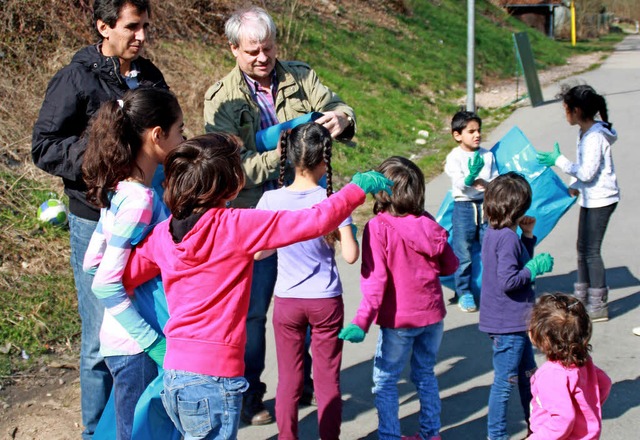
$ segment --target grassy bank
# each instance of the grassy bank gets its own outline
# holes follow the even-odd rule
[[[428,177],[440,173],[445,154],[453,146],[447,123],[465,92],[466,58],[466,11],[459,0],[381,2],[341,1],[337,10],[323,10],[313,2],[302,2],[292,15],[284,9],[292,1],[271,1],[266,4],[277,18],[279,29],[292,29],[291,33],[281,38],[282,58],[305,60],[316,70],[323,82],[342,96],[357,111],[359,133],[352,143],[336,145],[333,165],[344,181],[354,172],[374,167],[387,157],[396,154],[414,158]],[[60,34],[50,33],[49,46],[54,54],[26,52],[35,49],[28,45],[20,46],[18,36],[0,39],[1,47],[23,48],[24,52],[0,59],[0,87],[0,118],[5,125],[0,132],[0,302],[7,305],[0,314],[0,376],[24,368],[44,353],[70,349],[80,331],[73,281],[68,262],[68,231],[39,225],[34,221],[36,206],[52,192],[61,194],[60,182],[36,170],[30,162],[30,131],[44,93],[45,84],[57,69],[66,64],[77,47],[91,42],[90,32],[73,27]],[[189,17],[182,25],[184,29],[201,29],[192,33],[171,28],[175,23],[167,18],[181,2],[167,2],[154,13],[154,21],[165,26],[156,30],[157,38],[148,51],[178,96],[184,109],[187,135],[202,133],[203,92],[235,64],[213,20],[200,25]],[[607,37],[597,41],[583,42],[573,49],[567,42],[554,41],[526,27],[483,0],[477,4],[476,41],[477,85],[514,75],[516,63],[512,40],[512,32],[528,31],[539,69],[563,63],[571,55],[585,51],[608,50],[620,37]],[[487,129],[507,116],[512,109],[478,109]],[[31,11],[40,22],[49,18],[47,3]],[[418,130],[430,131],[426,145],[416,145],[415,140]],[[214,12],[201,11],[197,18],[200,22]],[[9,60],[32,60],[22,64],[9,64]],[[49,23],[43,29],[56,29],[55,23]],[[30,103],[25,106],[8,104],[16,102]],[[405,5],[395,10],[388,5]],[[180,14],[188,14],[185,6]],[[65,16],[59,9],[56,16]]]

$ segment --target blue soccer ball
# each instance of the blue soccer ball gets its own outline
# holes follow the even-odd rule
[[[58,226],[62,226],[66,224],[68,220],[68,213],[67,208],[63,201],[56,199],[48,199],[39,206],[37,210],[37,217],[39,221]]]

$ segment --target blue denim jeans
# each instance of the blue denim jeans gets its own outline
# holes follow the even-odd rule
[[[140,397],[148,385],[158,374],[158,370],[155,362],[145,353],[140,353],[135,355],[111,356],[105,357],[105,361],[110,371],[114,381],[114,404],[115,408],[117,440],[130,440],[132,437],[132,431],[135,408]]]
[[[248,312],[246,323],[247,339],[245,350],[245,377],[249,383],[248,393],[265,393],[265,385],[259,380],[265,367],[266,345],[266,329],[267,313],[272,298],[277,275],[277,254],[254,263],[253,275]]]
[[[601,248],[604,236],[606,230],[611,216],[617,207],[617,202],[611,205],[599,208],[580,208],[577,245],[578,262],[577,279],[577,283],[586,283],[592,288],[602,288],[607,287],[604,263],[601,254]]]
[[[530,404],[532,397],[530,385],[530,379],[536,368],[532,345],[525,331],[508,334],[490,334],[493,344],[493,356],[494,380],[491,387],[488,405],[488,440],[508,440],[507,427],[507,407],[511,392],[515,384],[518,385],[521,403],[527,424],[529,423]]]
[[[243,393],[248,387],[247,381],[242,377],[223,378],[176,370],[166,370],[164,378],[164,389],[161,393],[162,400],[168,415],[186,440],[198,439],[207,440],[219,440],[236,439],[239,425]]]
[[[381,327],[374,361],[373,378],[374,386],[372,391],[375,395],[375,405],[377,409],[379,421],[378,432],[380,440],[393,439],[401,439],[399,416],[399,397],[397,383],[410,355],[411,379],[416,386],[420,403],[420,412],[419,419],[421,435],[425,438],[438,435],[441,426],[440,417],[441,406],[437,379],[434,373],[434,368],[443,333],[443,321],[424,327],[391,329]]]
[[[459,260],[459,266],[455,273],[455,292],[458,297],[467,294],[472,294],[472,253],[473,247],[481,245],[484,233],[486,229],[487,225],[483,220],[482,203],[478,202],[454,202],[452,218],[452,228],[451,243],[455,254]]]
[[[99,351],[100,347],[99,332],[103,317],[104,309],[92,291],[93,276],[83,272],[83,261],[91,237],[97,225],[97,222],[78,217],[70,213],[69,217],[71,260],[78,300],[78,308],[81,320],[80,384],[81,392],[81,404],[82,422],[85,428],[82,435],[84,440],[91,439],[109,397],[112,386],[112,377]]]

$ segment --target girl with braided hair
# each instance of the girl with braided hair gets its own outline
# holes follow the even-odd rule
[[[572,178],[568,193],[577,198],[580,209],[577,244],[578,264],[574,294],[586,307],[592,322],[608,321],[608,290],[604,264],[601,252],[602,242],[611,216],[615,210],[620,198],[620,192],[612,156],[612,145],[616,142],[618,135],[609,119],[605,98],[588,85],[580,85],[572,87],[564,86],[558,97],[562,100],[568,124],[579,126],[576,157],[576,163],[572,162],[560,153],[559,144],[555,144],[554,151],[539,153],[537,159],[539,163],[548,166],[556,166]],[[598,114],[601,119],[595,119]]]
[[[298,439],[298,403],[302,395],[306,329],[311,326],[311,348],[313,356],[313,374],[318,410],[319,436],[323,439],[339,438],[341,420],[342,404],[339,380],[343,342],[337,336],[343,324],[344,312],[341,283],[334,255],[334,244],[337,239],[341,242],[342,256],[350,265],[359,258],[359,249],[352,226],[352,221],[349,217],[332,234],[277,249],[278,259],[278,273],[274,293],[275,297],[273,319],[278,365],[278,384],[276,392],[276,419],[281,439]],[[295,127],[281,136],[280,146],[282,154],[281,164],[280,187],[284,181],[284,170],[287,162],[295,168],[295,176],[291,185],[272,191],[265,192],[257,205],[257,209],[280,210],[296,210],[310,207],[332,195],[332,178],[331,165],[332,137],[324,126],[312,122]],[[272,250],[256,256],[261,259],[277,251]],[[326,174],[326,190],[319,184]]]

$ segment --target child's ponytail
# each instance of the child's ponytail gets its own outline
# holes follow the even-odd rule
[[[288,151],[289,139],[291,131],[287,130],[282,133],[280,140],[281,155],[280,162],[280,168],[278,182],[278,188],[284,186],[285,175],[286,171],[287,157]]]
[[[332,177],[332,167],[331,163],[332,153],[332,142],[331,138],[325,138],[324,141],[323,154],[323,158],[326,165],[326,186],[327,198],[333,194]]]
[[[125,93],[122,99],[105,102],[94,116],[88,130],[88,142],[83,161],[82,171],[84,180],[87,185],[87,200],[98,207],[109,207],[109,194],[114,191],[118,183],[130,177],[136,167],[136,158],[143,145],[143,135],[147,129],[158,127],[166,134],[177,121],[182,113],[180,106],[174,94],[166,89],[146,87],[142,87]]]
[[[125,103],[121,100],[113,100],[103,104],[90,124],[88,138],[88,145],[85,154],[82,168],[84,179],[87,185],[87,201],[101,208],[109,206],[109,193],[114,190],[118,182],[130,176],[135,165],[135,158],[137,151],[132,151],[132,147],[127,140],[131,138],[131,128],[126,114]],[[135,145],[139,148],[140,142]]]
[[[563,85],[559,94],[557,95],[570,110],[580,109],[581,113],[581,118],[585,120],[590,120],[595,118],[596,114],[599,114],[602,121],[610,128],[612,125],[608,118],[608,112],[605,98],[599,94],[589,85],[580,85],[571,87],[567,85]]]
[[[609,120],[607,106],[605,98],[601,95],[597,95],[598,109],[598,113],[599,113],[602,120],[610,130],[612,124]]]

